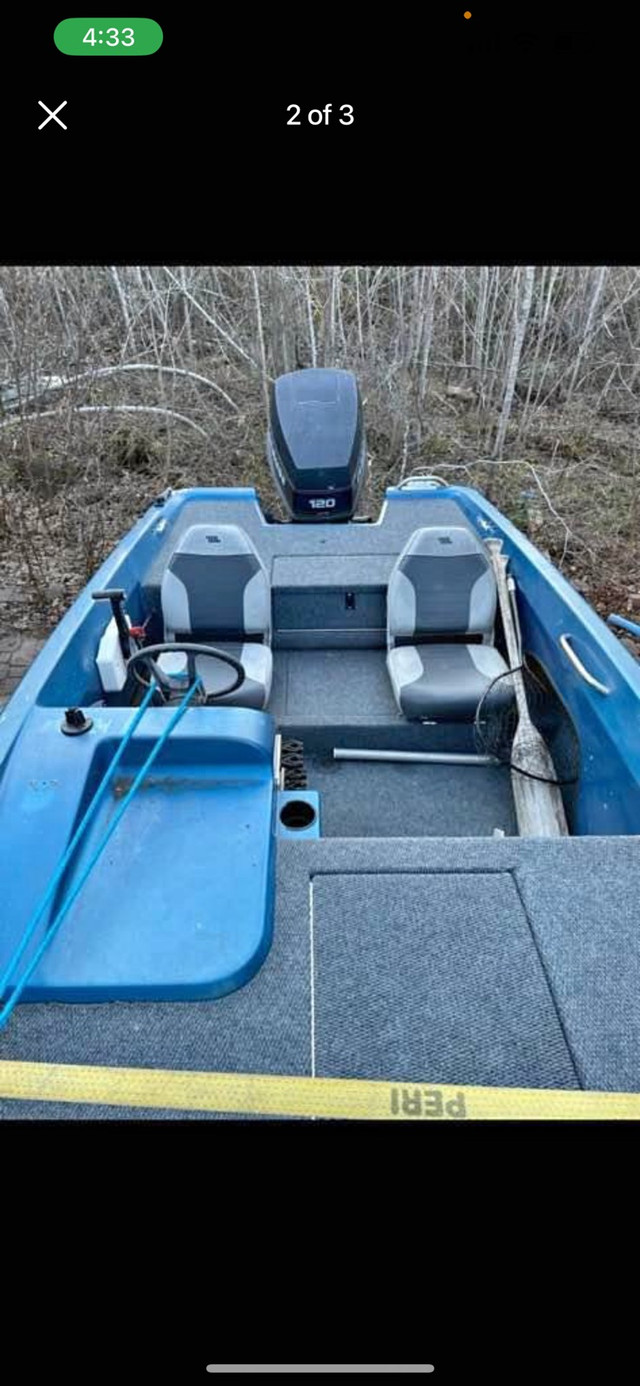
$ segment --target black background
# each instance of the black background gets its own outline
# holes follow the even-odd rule
[[[525,1370],[553,1380],[584,1374],[618,1376],[629,1331],[623,1267],[633,1249],[635,1128],[602,1126],[281,1124],[279,1123],[4,1123],[4,1363],[31,1375],[182,1382],[201,1379],[210,1361],[432,1361],[436,1381],[519,1380]],[[2,23],[4,107],[2,257],[3,262],[496,263],[638,263],[635,27],[630,16],[492,9],[472,4],[473,20],[462,20],[463,5],[366,11],[315,7],[149,13],[164,27],[164,47],[148,59],[66,58],[52,46],[56,22],[24,8]],[[286,105],[317,106],[353,104],[354,126],[287,128]],[[39,98],[52,109],[66,99],[65,133],[52,122],[41,132]]]
[[[549,16],[475,7],[471,21],[462,19],[463,7],[447,3],[419,14],[401,8],[367,20],[338,7],[293,11],[240,9],[205,15],[192,11],[152,14],[163,27],[164,45],[149,57],[64,56],[53,45],[53,29],[61,18],[14,14],[5,26],[4,54],[11,83],[10,214],[5,217],[3,256],[16,259],[297,262],[508,261],[635,259],[637,242],[630,203],[635,200],[634,16],[604,30],[578,13]],[[39,98],[52,110],[64,99],[66,132],[51,121],[41,132]],[[311,127],[303,116],[330,101],[334,108],[329,126]],[[354,125],[341,127],[336,113],[343,102],[354,105]],[[302,105],[301,127],[287,127],[287,105]]]

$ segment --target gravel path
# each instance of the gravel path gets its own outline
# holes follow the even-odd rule
[[[45,642],[44,638],[36,638],[4,629],[0,625],[0,705],[7,701]]]

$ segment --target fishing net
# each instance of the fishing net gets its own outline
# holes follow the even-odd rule
[[[478,752],[491,756],[518,773],[541,782],[563,786],[573,784],[578,780],[580,771],[580,751],[578,738],[569,715],[549,682],[526,662],[497,676],[488,687],[477,707],[474,722],[474,735]],[[516,679],[521,677],[530,718],[535,730],[530,736],[521,724],[516,696]],[[536,732],[543,738],[542,747]]]

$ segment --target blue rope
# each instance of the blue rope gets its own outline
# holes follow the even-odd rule
[[[199,677],[184,696],[171,719],[136,776],[128,792],[110,823],[105,834],[73,889],[64,901],[54,921],[49,928],[29,964],[0,1013],[0,1029],[5,1024],[18,1001],[27,983],[56,934],[68,912],[119,823],[124,813],[175,726],[183,715],[202,681]],[[121,747],[111,764],[65,856],[67,860],[89,813],[95,809],[97,799],[104,791],[106,779],[111,773],[124,747]],[[127,735],[127,741],[136,727],[151,695],[156,690],[153,683]],[[61,862],[49,887],[45,901],[50,898],[51,891],[64,866]],[[17,956],[21,956],[28,939],[23,939]],[[35,926],[29,925],[29,938]],[[39,908],[38,919],[41,915],[44,905]]]
[[[82,835],[104,795],[113,773],[150,702],[157,685],[152,683],[141,705],[126,732],[115,755],[110,763],[94,796],[90,802],[80,823],[64,854],[55,870],[45,893],[31,918],[8,963],[0,978],[0,998],[3,997],[8,982],[30,941],[45,910],[52,899],[61,878]]]

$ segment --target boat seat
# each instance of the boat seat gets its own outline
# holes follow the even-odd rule
[[[465,527],[425,527],[414,532],[398,559],[389,579],[387,605],[388,669],[398,709],[409,719],[436,721],[472,721],[480,699],[493,679],[507,671],[507,664],[492,643],[498,593],[488,554],[479,538]]]
[[[161,600],[166,642],[189,642],[211,644],[237,657],[245,668],[246,678],[234,692],[217,700],[217,704],[264,709],[270,696],[273,663],[271,649],[271,594],[267,572],[249,536],[237,525],[200,524],[192,526],[184,533],[165,570],[161,588]],[[208,695],[232,681],[233,671],[220,660],[198,655],[195,665]],[[163,654],[158,661],[161,670],[170,675],[180,674],[186,668],[186,655]]]

